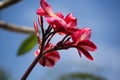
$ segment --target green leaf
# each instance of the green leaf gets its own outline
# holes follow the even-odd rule
[[[32,49],[33,49],[33,48],[36,44],[37,43],[37,39],[35,35],[31,35],[25,39],[20,46],[18,51],[17,56],[20,56],[26,54],[28,52]]]

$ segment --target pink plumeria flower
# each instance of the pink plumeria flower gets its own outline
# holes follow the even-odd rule
[[[65,21],[67,25],[66,26],[66,32],[69,34],[74,33],[77,29],[77,19],[72,15],[74,14],[70,13],[65,17]]]
[[[60,59],[60,57],[59,53],[55,50],[56,51],[49,52],[45,54],[43,54],[43,55],[39,62],[42,66],[53,67],[58,60]],[[52,46],[53,47],[55,46],[53,44],[49,44],[45,46],[45,51],[49,50]],[[39,49],[35,52],[35,56],[38,56],[39,52],[40,54],[40,49]]]
[[[79,41],[84,40],[89,40],[91,36],[91,29],[89,28],[82,28],[84,29],[79,29],[75,32],[74,33],[73,35],[72,33],[72,38],[74,43],[77,44]]]
[[[75,32],[77,28],[77,19],[71,14],[73,13],[69,13],[65,18],[65,20],[63,14],[61,12],[57,12],[55,15],[51,7],[46,1],[47,0],[42,0],[40,1],[41,7],[37,10],[37,14],[41,16],[45,16],[47,22],[51,25],[52,25],[52,26],[55,32],[56,31],[57,31],[61,34],[69,34]]]
[[[57,22],[58,25],[53,28],[57,31],[58,29],[58,31],[61,30],[61,32],[59,33],[64,34],[71,34],[75,32],[77,29],[78,31],[77,24],[77,19],[72,15],[74,14],[70,13],[64,18],[65,17],[61,14],[63,13],[58,12],[57,14],[56,12],[56,15],[63,19],[65,21],[66,25],[65,27],[64,25],[64,29],[60,29],[62,28],[58,26],[60,24],[58,23]]]
[[[40,2],[41,6],[37,11],[36,13],[41,16],[45,16],[47,22],[51,25],[52,25],[52,26],[56,32],[57,31],[59,30],[60,31],[61,30],[62,31],[66,25],[65,21],[62,19],[60,15],[57,14],[59,13],[55,14],[54,14],[52,9],[50,5],[45,1],[47,0],[41,0]],[[61,15],[62,15],[62,14],[61,13]],[[58,28],[60,29],[57,29]]]
[[[75,46],[78,50],[80,57],[82,52],[88,59],[93,60],[93,58],[88,51],[95,51],[97,49],[96,45],[92,42],[90,40],[91,33],[91,29],[89,28],[85,28],[81,29],[77,31],[73,34],[72,35],[73,42]]]

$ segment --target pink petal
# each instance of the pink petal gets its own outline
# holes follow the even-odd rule
[[[45,61],[46,59],[46,66],[51,67],[53,67],[55,64],[54,60],[50,59],[51,58],[46,57]]]
[[[64,15],[60,12],[58,12],[54,15],[56,15],[62,19],[64,19]]]
[[[71,13],[67,15],[65,19],[67,26],[67,32],[72,33],[74,33],[77,28],[77,20]]]
[[[47,16],[47,13],[41,8],[40,8],[36,11],[36,15],[37,14],[41,16]]]
[[[58,26],[60,26],[55,24],[59,24],[64,27],[65,25],[66,27],[66,22],[62,19],[56,16],[54,17],[46,17],[46,19],[49,24]]]
[[[41,56],[43,57],[39,60],[39,64],[43,65],[41,66],[46,66],[46,62],[45,58],[46,60],[45,56]]]
[[[74,43],[75,44],[76,44],[80,41],[81,31],[79,28],[78,30],[74,32],[71,36]]]
[[[77,25],[77,19],[71,14],[73,13],[69,13],[66,17],[65,19],[66,23],[69,23],[74,21],[75,25]]]
[[[39,63],[43,66],[53,67],[55,64],[60,58],[60,56],[58,52],[57,51],[53,51],[53,52],[46,53],[40,60]]]
[[[56,51],[51,51],[53,52],[49,52],[43,55],[39,62],[42,66],[44,66],[53,67],[55,64],[60,58],[60,56],[58,52]],[[54,46],[53,44],[49,43],[49,44],[45,46],[45,50],[47,50]],[[37,56],[39,52],[39,51],[40,50],[36,51],[35,55]]]
[[[47,2],[46,0],[41,0],[40,2],[42,7],[44,10],[49,16],[53,16],[54,14],[51,7]]]
[[[84,49],[79,47],[78,49],[79,51],[79,55],[81,51],[89,60],[93,60],[93,58],[88,51],[84,50]]]
[[[83,28],[82,30],[81,28],[81,33],[80,40],[89,40],[91,36],[91,29],[89,28]]]
[[[91,32],[90,28],[82,28],[84,29],[79,29],[74,32],[71,36],[73,40],[74,43],[76,44],[82,40],[89,40],[91,35]]]
[[[49,53],[45,53],[47,54],[45,55],[46,57],[51,59],[55,62],[57,62],[60,58],[60,56],[58,52],[57,51],[53,51]]]
[[[51,25],[52,25],[52,26],[54,30],[55,31],[65,31],[66,27],[65,29],[66,25],[65,21],[58,17],[46,17],[47,22]],[[63,33],[64,32],[62,32],[62,33]]]
[[[83,40],[79,42],[78,45],[79,46],[83,48],[88,51],[95,51],[97,49],[96,45],[92,42],[88,40]]]
[[[78,29],[77,27],[72,27],[74,28],[70,27],[67,27],[66,31],[68,34],[72,34],[76,32]]]

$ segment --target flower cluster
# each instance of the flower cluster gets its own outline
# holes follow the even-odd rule
[[[76,17],[74,17],[72,13],[69,13],[65,18],[64,15],[60,12],[54,13],[51,7],[47,2],[46,0],[41,0],[40,2],[41,6],[37,11],[38,18],[38,24],[36,21],[34,22],[34,26],[38,41],[39,47],[39,49],[35,52],[35,56],[40,56],[39,63],[43,66],[53,67],[58,60],[60,59],[60,55],[58,51],[59,50],[64,49],[66,50],[70,48],[75,48],[77,49],[80,56],[81,56],[81,54],[85,55],[89,60],[93,60],[93,58],[90,54],[89,51],[95,51],[97,47],[96,46],[93,42],[90,41],[91,33],[91,29],[86,27],[87,28],[83,28],[79,29],[77,26],[77,21]],[[63,39],[57,42],[55,45],[50,42],[50,41],[56,33],[61,34],[59,35],[63,36]],[[43,25],[43,16],[49,25],[46,31]],[[38,25],[40,25],[41,30],[42,34],[42,37],[39,36],[39,34]]]

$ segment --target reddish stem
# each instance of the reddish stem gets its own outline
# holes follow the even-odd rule
[[[42,56],[41,52],[34,60],[27,70],[24,74],[20,80],[26,80],[26,79],[34,67]]]
[[[39,55],[36,57],[32,63],[28,68],[20,80],[26,80],[26,79],[30,73],[37,63],[41,58],[43,53],[45,41],[44,42],[44,38],[43,38],[41,46]]]

